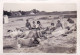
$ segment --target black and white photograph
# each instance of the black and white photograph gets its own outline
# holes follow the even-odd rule
[[[77,7],[76,3],[4,3],[3,8],[3,53],[64,53],[71,54],[76,53],[77,47]]]

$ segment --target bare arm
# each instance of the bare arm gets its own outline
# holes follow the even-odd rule
[[[61,25],[62,29],[63,29],[62,23]]]

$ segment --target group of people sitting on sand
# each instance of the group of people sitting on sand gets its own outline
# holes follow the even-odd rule
[[[37,25],[36,25],[34,20],[33,22],[33,26],[31,28],[31,25],[28,19],[26,21],[26,26],[29,30],[34,29],[40,29],[38,30],[44,29],[40,21],[37,21]],[[55,28],[60,28],[58,27],[64,28],[62,26],[62,22],[61,24],[60,20],[58,20],[56,26],[57,27],[54,27],[54,23],[51,23],[51,26],[46,28],[47,29],[51,29],[51,30]]]
[[[33,26],[31,28],[31,25],[28,19],[26,21],[26,26],[29,30],[34,29],[41,29],[42,27],[41,23],[39,22],[41,21],[37,21],[37,25],[36,25],[34,20],[33,22]]]
[[[34,40],[33,42],[34,44],[39,44],[39,40],[41,38],[47,39],[47,37],[45,36],[47,33],[48,35],[50,34],[50,35],[53,34],[52,37],[54,35],[58,36],[58,35],[68,36],[66,34],[68,34],[71,33],[72,31],[76,31],[76,24],[74,23],[74,21],[69,18],[67,21],[72,24],[73,24],[71,27],[68,26],[67,27],[63,28],[63,26],[60,20],[57,20],[56,26],[54,23],[51,23],[51,25],[50,26],[45,28],[42,25],[40,21],[37,21],[37,24],[35,23],[35,21],[32,22],[33,24],[32,26],[31,23],[29,22],[29,19],[26,20],[26,28],[31,31],[30,32],[29,31],[22,32],[20,34],[21,37],[23,37],[24,39],[33,38]],[[75,29],[71,29],[72,27],[75,27]],[[8,32],[12,32],[9,29]],[[17,32],[15,32],[17,35],[18,31]],[[65,30],[65,29],[67,29]],[[26,33],[28,33],[26,34]],[[27,34],[29,34],[27,35]],[[54,25],[55,25],[55,26]],[[57,30],[57,31],[56,31]],[[61,34],[60,33],[61,33]],[[13,34],[14,35],[14,34]],[[11,36],[12,36],[12,35]],[[18,36],[19,36],[19,35]]]
[[[56,25],[52,22],[50,26],[48,27],[43,28],[45,27],[43,27],[40,21],[39,22],[38,20],[36,25],[34,20],[33,22],[33,26],[32,27],[28,19],[26,21],[26,27],[30,30],[32,30],[37,29],[35,30],[40,32],[40,34],[43,33],[47,33],[45,32],[50,31],[50,33],[56,30],[61,30],[59,29],[63,30],[61,29],[67,29],[68,31],[73,31],[73,27],[75,28],[75,31],[77,29],[76,24],[74,22],[74,20],[73,20],[69,18],[68,17],[67,21],[70,25],[71,23],[71,26],[66,25],[66,27],[62,27],[65,26],[60,22],[62,21],[58,20],[57,21]],[[64,21],[64,23],[65,23],[65,22]],[[55,25],[55,26],[54,27],[54,25]],[[72,29],[72,30],[71,30],[71,29]]]

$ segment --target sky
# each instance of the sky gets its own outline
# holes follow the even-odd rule
[[[7,11],[11,11],[9,10],[14,11],[20,11],[18,10],[25,11],[29,11],[33,9],[36,9],[40,11],[45,11],[49,12],[56,11],[77,11],[77,5],[74,3],[4,3],[3,9]]]

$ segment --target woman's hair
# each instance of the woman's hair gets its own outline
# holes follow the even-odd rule
[[[59,22],[60,22],[60,20],[56,21]]]
[[[40,21],[37,21],[37,24],[40,24]]]
[[[26,21],[29,21],[27,18]]]
[[[50,24],[54,26],[54,23],[52,23]]]
[[[12,30],[8,30],[7,32],[12,32]]]
[[[35,21],[32,22],[35,23]]]

